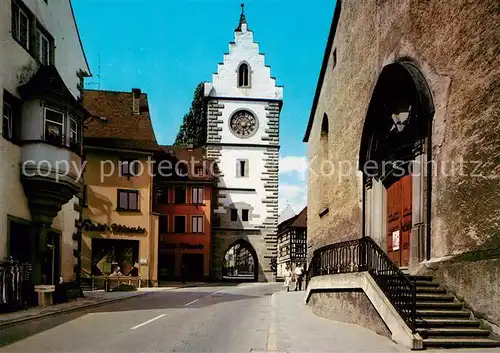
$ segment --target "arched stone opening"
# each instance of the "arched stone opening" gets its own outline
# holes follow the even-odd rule
[[[429,87],[422,73],[412,62],[402,60],[384,67],[377,81],[370,103],[365,121],[360,147],[359,168],[363,175],[363,233],[375,239],[388,254],[395,264],[403,268],[412,269],[430,253],[430,211],[432,168],[428,168],[428,162],[432,161],[432,121],[434,113],[434,105]]]
[[[257,253],[250,243],[243,239],[239,239],[228,247],[223,258],[222,269],[222,280],[247,281],[258,281],[259,269],[259,265]]]

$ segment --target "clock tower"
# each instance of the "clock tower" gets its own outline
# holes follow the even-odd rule
[[[265,55],[260,53],[258,43],[254,42],[254,33],[248,28],[243,4],[239,24],[234,33],[234,41],[229,44],[229,52],[224,55],[223,62],[219,63],[217,73],[213,74],[212,82],[204,84],[208,115],[207,142],[207,156],[216,160],[218,167],[218,183],[216,191],[213,222],[212,275],[217,279],[221,279],[225,253],[234,245],[238,244],[246,249],[252,254],[255,279],[259,281],[273,281],[275,277],[271,269],[271,259],[277,255],[276,242],[278,219],[279,120],[283,96],[283,88],[276,85],[276,79],[271,76],[270,67],[265,64]]]

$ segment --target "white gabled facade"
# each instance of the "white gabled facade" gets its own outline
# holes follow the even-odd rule
[[[214,277],[220,278],[222,265],[225,253],[234,243],[241,242],[251,245],[257,257],[256,276],[259,281],[273,280],[273,274],[269,271],[271,257],[276,256],[276,234],[278,222],[278,171],[279,149],[279,116],[282,106],[283,88],[276,85],[276,79],[271,76],[270,67],[265,65],[265,55],[259,52],[259,46],[254,40],[254,34],[248,27],[243,11],[240,24],[236,30],[234,42],[230,43],[229,50],[210,83],[205,83],[205,93],[208,111],[207,148],[208,157],[214,158],[217,162],[220,173],[218,185],[218,203],[215,207],[214,245],[213,258]],[[234,117],[240,114],[247,114],[253,117],[238,124]],[[245,132],[243,136],[234,129]],[[246,65],[247,70],[242,69],[242,65]]]
[[[21,177],[21,166],[24,161],[67,161],[70,165],[79,166],[81,162],[81,142],[83,121],[85,114],[79,107],[83,78],[91,75],[81,43],[70,0],[47,1],[39,0],[7,0],[0,3],[0,109],[2,113],[0,126],[0,261],[12,255],[13,222],[30,226],[32,234],[24,236],[33,238],[46,237],[46,233],[36,229],[42,223],[59,234],[59,269],[65,283],[74,280],[74,267],[77,263],[77,243],[73,234],[78,231],[74,221],[79,219],[78,198],[82,184],[76,180],[76,169],[61,179],[60,185],[55,182],[58,171],[49,168],[47,178],[34,173],[32,177]],[[63,124],[60,135],[49,143],[45,122],[46,107],[61,113]],[[56,80],[46,85],[55,84],[61,93],[37,91],[42,86],[37,80],[47,75]],[[39,242],[40,248],[36,248],[34,262],[41,261],[40,249],[44,246]],[[43,215],[39,212],[43,207],[43,199],[50,200],[46,211]],[[35,277],[39,277],[40,265],[32,262]],[[44,186],[53,183],[55,192],[47,190]],[[13,106],[14,114],[7,113]],[[35,282],[41,282],[41,278],[36,278]],[[45,191],[45,195],[35,193]]]

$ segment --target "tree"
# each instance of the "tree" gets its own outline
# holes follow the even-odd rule
[[[191,107],[188,113],[184,117],[175,141],[174,145],[185,147],[191,144],[196,148],[205,145],[207,136],[207,116],[205,108],[204,95],[204,82],[201,82],[195,89],[194,95]]]

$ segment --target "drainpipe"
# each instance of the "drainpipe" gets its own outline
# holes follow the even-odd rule
[[[362,181],[362,238],[366,237],[366,176],[363,172]]]
[[[429,164],[432,160],[432,120],[428,118],[428,123],[427,154],[427,193],[426,226],[426,259],[430,261],[431,255],[431,219],[432,181],[432,168]]]

